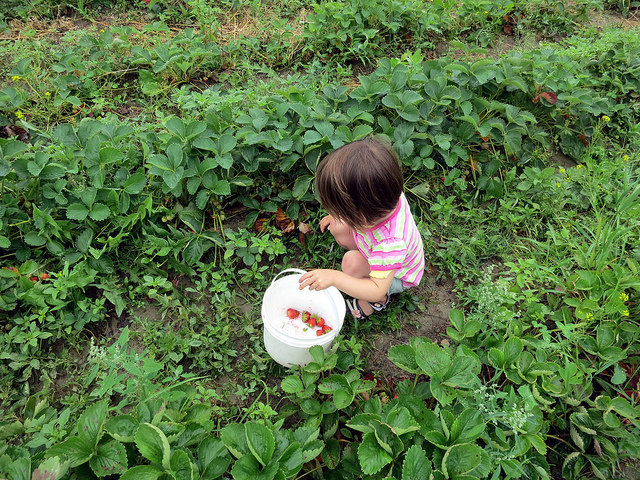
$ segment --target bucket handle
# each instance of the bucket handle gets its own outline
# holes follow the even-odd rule
[[[307,273],[306,271],[301,269],[295,268],[290,268],[282,271],[276,275],[272,281],[273,284],[276,281],[280,275],[287,273],[295,273],[302,274]]]

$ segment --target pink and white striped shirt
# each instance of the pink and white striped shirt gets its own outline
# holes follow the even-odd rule
[[[399,278],[407,288],[418,285],[424,272],[425,264],[423,243],[418,229],[405,196],[403,192],[399,200],[398,205],[390,217],[374,227],[361,230],[354,230],[354,238],[359,250],[368,261],[371,271],[371,276],[380,278],[380,273],[395,270],[395,278]]]

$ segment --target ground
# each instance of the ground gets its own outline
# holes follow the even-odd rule
[[[426,271],[421,285],[410,292],[420,298],[425,311],[417,311],[402,318],[402,328],[396,331],[375,333],[370,339],[370,354],[367,355],[369,370],[380,373],[383,378],[390,376],[407,375],[404,371],[395,366],[388,358],[387,354],[391,346],[408,343],[412,337],[427,337],[437,343],[446,342],[446,329],[449,324],[449,312],[455,300],[455,295],[453,291],[453,283],[449,280],[438,280],[435,271]]]

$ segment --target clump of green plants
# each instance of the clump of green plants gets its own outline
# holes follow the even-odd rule
[[[347,3],[330,2],[314,5],[314,13],[307,17],[303,38],[306,44],[301,51],[310,53],[315,51],[323,62],[342,63],[355,60],[365,63],[401,48],[433,48],[434,35],[441,33],[447,21],[447,10],[452,3],[439,1],[429,2],[400,0],[389,2],[355,0]]]

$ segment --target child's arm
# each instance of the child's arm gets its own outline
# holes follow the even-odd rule
[[[377,302],[384,298],[390,287],[394,277],[395,271],[389,271],[386,278],[356,278],[340,271],[328,269],[318,269],[305,273],[300,280],[300,289],[307,287],[311,290],[323,290],[330,286],[334,286],[346,294],[359,299],[369,302]]]

